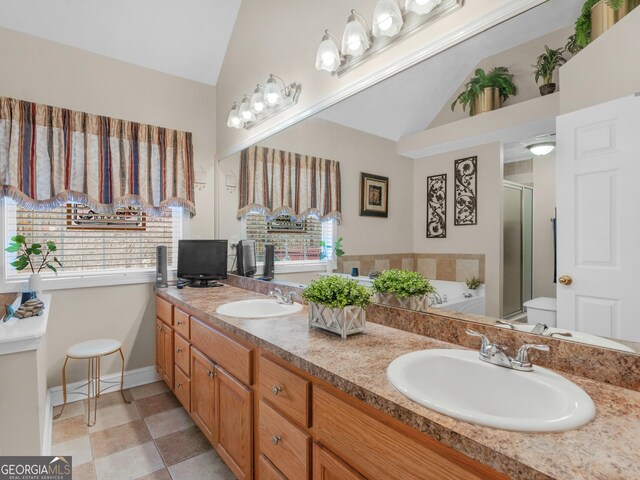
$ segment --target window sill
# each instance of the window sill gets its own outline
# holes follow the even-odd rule
[[[321,271],[326,271],[326,262],[276,262],[275,267],[275,274],[294,273],[314,272]],[[258,264],[258,271],[261,272],[263,271],[263,264]]]

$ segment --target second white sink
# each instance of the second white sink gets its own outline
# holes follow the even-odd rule
[[[290,305],[278,303],[276,299],[252,299],[248,300],[238,301],[225,304],[218,307],[216,311],[218,314],[240,318],[271,318],[289,315],[301,311],[303,307],[300,303],[294,303]]]
[[[591,399],[584,390],[565,378],[549,370],[536,366],[532,372],[522,372],[489,364],[479,360],[477,351],[435,349],[414,352],[398,357],[388,366],[387,375],[392,384],[401,392],[415,402],[443,414],[472,423],[502,429],[527,432],[555,432],[578,428],[591,420],[595,414],[595,407]]]

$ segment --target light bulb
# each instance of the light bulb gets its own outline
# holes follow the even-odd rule
[[[441,0],[406,0],[405,5],[405,10],[413,12],[420,15],[424,15],[429,13],[437,6],[441,3]]]
[[[264,100],[267,106],[271,107],[276,106],[280,104],[282,100],[282,95],[274,77],[271,75],[265,87],[264,96]]]
[[[343,35],[341,51],[343,55],[348,55],[354,57],[360,56],[369,48],[370,44],[369,36],[365,27],[357,17],[354,10],[352,13],[349,17]]]
[[[402,13],[396,0],[378,0],[375,8],[372,32],[375,37],[392,37],[399,33],[402,27],[403,23]]]
[[[348,38],[347,42],[349,50],[352,52],[358,51],[361,47],[362,46],[362,42],[361,38],[357,35],[352,35]]]
[[[239,113],[240,119],[244,122],[252,122],[256,120],[255,114],[251,111],[248,98],[245,94],[242,101],[239,109]]]
[[[263,96],[260,86],[257,86],[252,96],[250,104],[250,108],[253,113],[257,115],[264,111],[266,107]]]
[[[318,49],[316,60],[316,70],[323,70],[332,73],[336,71],[340,65],[341,61],[340,53],[337,45],[334,39],[330,35],[328,31],[325,31]]]
[[[378,18],[377,21],[378,28],[383,31],[386,31],[392,26],[393,22],[393,18],[389,15],[388,14]]]
[[[235,128],[239,129],[244,125],[239,115],[237,103],[234,103],[232,108],[229,114],[228,119],[227,126],[231,128]]]

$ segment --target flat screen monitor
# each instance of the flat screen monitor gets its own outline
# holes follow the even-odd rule
[[[178,254],[177,277],[183,279],[192,280],[192,284],[206,285],[208,281],[212,280],[227,279],[227,274],[228,240],[179,240],[178,247]]]
[[[238,275],[248,277],[252,277],[257,272],[256,257],[255,241],[246,239],[240,241],[237,246],[237,255]]]

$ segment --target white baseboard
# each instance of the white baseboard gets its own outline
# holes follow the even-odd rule
[[[150,366],[124,372],[124,388],[130,388],[155,382],[161,380],[160,376],[156,371],[155,366]],[[80,391],[74,392],[72,391],[80,388],[84,384],[86,384],[86,379],[73,383],[67,384],[67,403],[71,403],[75,401],[86,399],[86,389],[83,389],[84,393]],[[63,397],[62,386],[55,386],[48,389],[48,396],[50,400],[51,407],[58,406],[63,404]],[[120,382],[120,372],[101,376],[101,381],[108,382]],[[116,384],[113,388],[109,389],[106,393],[119,390]]]
[[[53,406],[51,402],[51,393],[49,389],[45,396],[45,400],[43,424],[43,434],[41,450],[41,455],[46,456],[50,455],[52,439]]]

